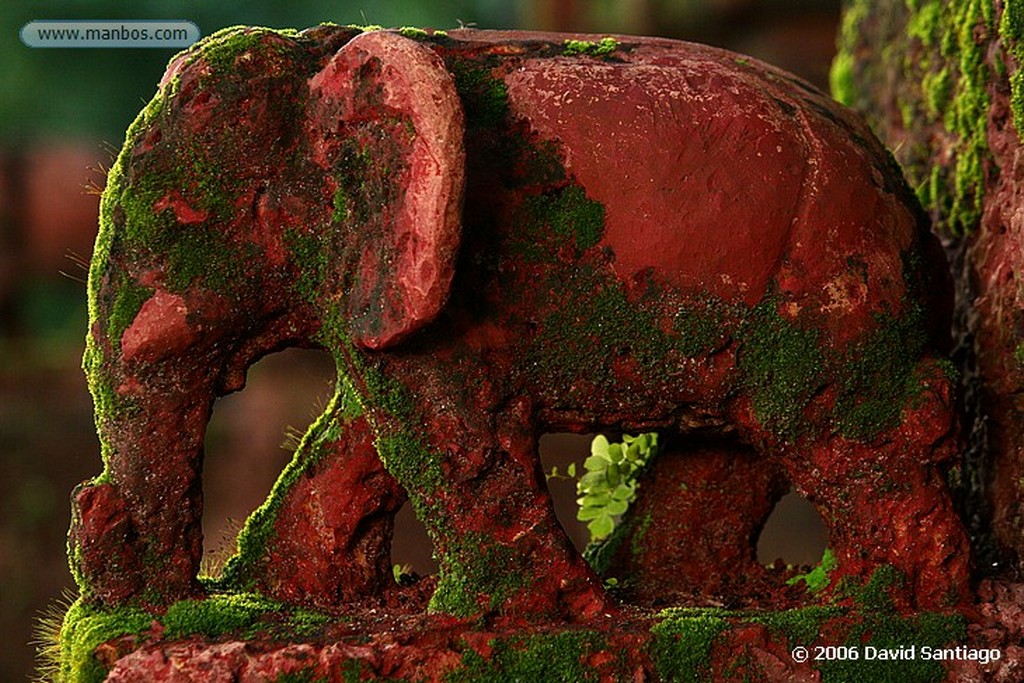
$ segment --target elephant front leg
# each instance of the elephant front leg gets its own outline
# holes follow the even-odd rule
[[[106,466],[102,476],[81,486],[75,493],[70,543],[73,570],[84,596],[111,606],[128,602],[162,605],[203,593],[197,578],[202,552],[202,493],[200,480],[204,434],[214,399],[211,374],[198,364],[190,370],[179,363],[158,363],[130,366],[118,358],[95,364],[88,377],[96,402],[97,423]]]
[[[607,599],[600,582],[573,547],[557,520],[540,469],[528,401],[514,400],[493,412],[481,409],[488,401],[466,403],[454,408],[450,397],[437,396],[419,402],[425,409],[419,430],[384,426],[377,445],[387,467],[407,490],[417,513],[432,538],[440,567],[439,584],[429,605],[432,611],[462,616],[497,614],[508,616],[586,619],[607,608]]]

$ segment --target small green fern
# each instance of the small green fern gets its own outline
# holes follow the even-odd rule
[[[586,472],[577,483],[578,505],[577,520],[587,523],[592,543],[597,543],[610,536],[619,520],[635,500],[639,476],[648,464],[656,457],[658,450],[658,434],[646,433],[635,437],[624,434],[622,443],[611,443],[602,435],[596,436],[591,445],[591,455],[584,463]]]

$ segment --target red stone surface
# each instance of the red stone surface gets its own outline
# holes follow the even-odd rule
[[[396,590],[390,558],[394,516],[405,501],[405,494],[383,467],[373,443],[374,435],[366,419],[358,418],[347,424],[339,440],[328,445],[331,453],[291,487],[285,495],[260,565],[251,571],[262,593],[291,604],[307,604],[324,608],[368,602],[373,604]]]
[[[656,533],[678,546],[731,499],[737,536],[757,528],[776,490],[775,468],[824,514],[838,563],[833,585],[863,585],[882,565],[896,567],[907,583],[895,600],[902,608],[942,608],[969,602],[967,541],[944,487],[943,472],[958,443],[950,381],[937,360],[946,293],[936,242],[897,169],[861,121],[807,85],[773,68],[704,46],[622,36],[612,55],[566,55],[565,35],[464,32],[418,39],[328,26],[293,35],[249,29],[221,35],[175,59],[157,101],[134,125],[108,184],[90,288],[93,319],[87,361],[110,480],[79,493],[81,530],[73,535],[85,596],[95,605],[165,605],[204,593],[199,581],[202,445],[214,399],[244,386],[246,368],[265,354],[289,346],[320,346],[335,355],[344,396],[315,425],[264,508],[252,518],[219,588],[260,590],[290,603],[340,611],[354,603],[393,602],[412,612],[433,580],[404,595],[387,587],[389,520],[407,495],[431,536],[440,567],[429,611],[488,619],[493,629],[531,629],[540,624],[591,624],[621,610],[557,524],[537,456],[537,437],[550,431],[661,431],[671,440],[698,433],[744,445],[772,464],[773,474],[741,475],[711,509],[690,503],[671,508]],[[433,675],[455,656],[434,627],[403,640],[315,646],[325,665],[364,655],[379,675]],[[115,677],[194,666],[236,675],[275,646],[157,642],[115,665]],[[125,548],[142,566],[103,572],[95,554],[117,513],[135,533]],[[754,568],[748,547],[712,538],[697,543],[711,572]],[[884,414],[859,435],[845,432],[844,418],[870,404]],[[870,366],[886,330],[895,328],[901,356]],[[669,584],[655,552],[635,571],[656,585]],[[87,505],[97,486],[107,486],[120,507]],[[699,477],[711,480],[733,469],[716,454]],[[292,653],[251,665],[286,673]],[[914,389],[877,393],[893,372]],[[706,587],[692,558],[682,571],[685,581]]]

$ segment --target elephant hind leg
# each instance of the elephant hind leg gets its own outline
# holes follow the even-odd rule
[[[956,454],[957,442],[950,383],[933,361],[926,361],[919,367],[920,391],[906,402],[899,425],[869,441],[853,441],[836,435],[794,448],[782,461],[798,490],[817,505],[830,529],[830,542],[839,566],[831,577],[830,590],[835,590],[846,575],[865,585],[878,569],[887,565],[897,569],[904,586],[892,596],[904,608],[939,609],[962,604],[970,599],[969,571],[970,567],[969,543],[945,484],[943,463]]]
[[[752,448],[728,441],[685,442],[677,437],[668,439],[638,488],[637,498],[624,517],[622,530],[609,545],[611,560],[601,574],[619,580],[620,596],[632,603],[653,606],[715,600],[735,604],[750,600],[764,602],[781,600],[780,585],[757,560],[758,535],[778,501],[791,486],[775,462],[756,453]]]
[[[382,604],[395,584],[389,558],[394,516],[406,499],[405,493],[383,466],[377,454],[374,433],[364,416],[345,416],[343,407],[333,403],[305,438],[263,507],[274,514],[255,513],[242,533],[241,554],[230,561],[225,574],[236,574],[230,579],[244,583],[247,578],[254,579],[262,592],[281,601],[331,609],[353,604]],[[256,528],[265,524],[263,538]]]

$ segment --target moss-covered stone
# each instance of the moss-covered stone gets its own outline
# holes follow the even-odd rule
[[[605,210],[603,205],[587,197],[583,188],[578,185],[572,185],[556,191],[552,196],[531,197],[526,200],[524,208],[531,234],[548,228],[559,240],[572,240],[576,248],[582,252],[596,245],[604,234]]]
[[[654,637],[651,654],[661,680],[670,683],[699,683],[710,679],[710,669],[711,653],[716,641],[730,626],[724,616],[730,612],[722,610],[706,610],[674,609],[662,613],[663,619],[650,630]]]
[[[312,625],[320,626],[330,621],[330,616],[308,610],[295,610],[255,593],[214,594],[202,600],[184,600],[171,604],[163,614],[152,613],[140,608],[124,606],[112,609],[93,606],[81,599],[72,604],[64,617],[58,638],[60,656],[58,669],[55,673],[55,683],[98,683],[107,677],[108,671],[95,654],[98,646],[123,636],[136,636],[138,646],[154,640],[199,636],[214,639],[230,634],[239,638],[253,638],[259,632],[278,639],[309,633]]]
[[[507,599],[528,586],[533,577],[517,570],[523,561],[514,548],[500,543],[488,535],[470,532],[453,540],[450,533],[445,533],[443,538],[438,536],[435,530],[435,544],[447,543],[443,553],[438,558],[440,569],[438,585],[430,601],[429,609],[434,612],[463,617],[468,617],[480,614],[482,610],[496,611]],[[488,603],[483,605],[478,603],[479,596],[487,596]]]
[[[230,633],[244,634],[255,626],[263,615],[281,610],[284,605],[254,593],[244,593],[228,595],[214,595],[204,599],[179,601],[170,606],[160,620],[165,629],[165,638],[175,639],[194,634],[201,634],[211,637],[217,637]]]
[[[451,672],[445,678],[446,683],[505,683],[509,681],[529,681],[539,683],[585,682],[601,680],[599,673],[587,665],[586,658],[591,654],[603,651],[606,647],[604,638],[594,631],[565,631],[557,634],[539,634],[519,639],[509,638],[491,641],[489,645],[492,649],[491,655],[486,659],[473,649],[467,649],[463,655],[462,667]]]
[[[791,443],[804,434],[806,429],[805,412],[813,397],[825,383],[826,362],[818,331],[782,317],[777,311],[778,303],[774,297],[768,297],[752,310],[744,327],[738,358],[738,362],[746,389],[751,392],[753,405],[758,422]]]
[[[840,618],[847,614],[847,610],[838,607],[814,605],[810,606],[773,612],[758,613],[745,616],[744,621],[764,625],[770,630],[785,637],[789,646],[800,645],[807,646],[818,641],[822,626],[832,620]]]
[[[1015,45],[1013,37],[1019,33],[1014,17],[1007,11],[997,28],[992,0],[967,0],[953,3],[942,0],[906,0],[904,7],[877,8],[868,0],[847,0],[839,40],[839,49],[831,70],[832,94],[841,102],[867,112],[873,123],[882,124],[885,113],[878,110],[865,88],[889,82],[905,127],[913,138],[924,139],[939,129],[947,140],[946,150],[954,156],[940,161],[931,158],[931,151],[911,144],[894,150],[925,208],[939,219],[939,228],[955,236],[971,232],[979,222],[990,155],[987,140],[989,89],[998,76],[986,62],[986,53],[999,32],[1006,44]],[[874,60],[857,59],[859,42],[868,24],[884,26],[887,46]],[[939,165],[948,169],[944,174],[934,172]]]
[[[456,57],[449,57],[447,65],[452,74],[456,88],[463,105],[467,128],[493,129],[505,121],[508,114],[508,92],[507,87],[502,79],[494,75],[494,71],[497,66],[497,60],[472,60]]]
[[[238,535],[236,553],[226,561],[220,577],[212,577],[208,580],[211,586],[245,590],[251,589],[255,584],[254,569],[266,551],[266,544],[273,534],[275,521],[288,493],[301,476],[310,471],[329,451],[329,446],[339,439],[346,421],[343,415],[353,419],[362,414],[361,407],[353,407],[353,392],[347,381],[342,378],[334,395],[325,409],[301,439],[291,460],[282,471],[264,502],[248,517]]]

